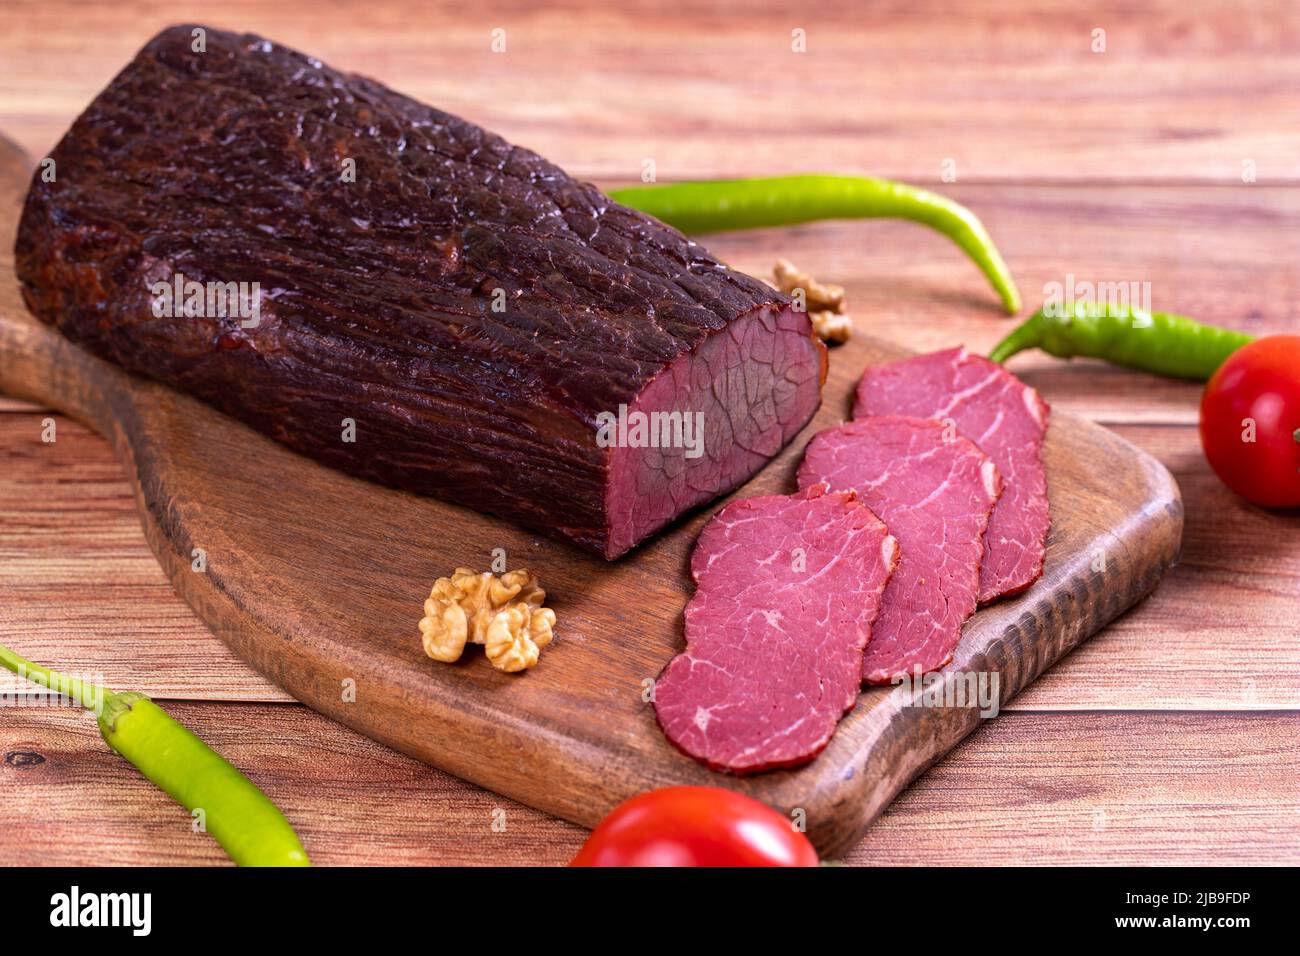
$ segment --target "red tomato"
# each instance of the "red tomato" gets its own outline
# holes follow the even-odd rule
[[[621,866],[817,866],[817,853],[806,837],[794,829],[791,820],[749,797],[721,788],[681,786],[651,791],[631,798],[614,809],[591,834],[570,866]]]
[[[1250,342],[1231,355],[1212,377],[1201,400],[1200,430],[1203,447],[1210,465],[1227,486],[1251,502],[1266,507],[1300,507],[1300,335],[1277,335]]]

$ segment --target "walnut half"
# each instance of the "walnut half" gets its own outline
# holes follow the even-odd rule
[[[844,313],[844,290],[841,286],[821,283],[786,260],[781,258],[774,266],[774,275],[778,289],[789,296],[801,289],[815,334],[824,341],[838,344],[848,340],[852,333],[852,318]]]
[[[550,643],[556,618],[552,610],[542,607],[546,597],[532,572],[521,569],[498,576],[488,572],[478,573],[466,568],[458,568],[451,577],[437,579],[424,606],[425,615],[419,625],[426,654],[437,661],[454,662],[460,658],[467,643],[483,644],[488,658],[493,667],[506,672],[517,672],[533,667],[538,661],[541,649]]]

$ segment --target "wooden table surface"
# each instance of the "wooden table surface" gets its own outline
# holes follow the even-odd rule
[[[604,185],[634,180],[651,158],[660,180],[804,170],[879,173],[941,188],[983,217],[1033,308],[1050,282],[1150,282],[1151,306],[1257,332],[1300,331],[1300,125],[1300,7],[1279,3],[999,3],[695,3],[689,18],[658,2],[342,3],[128,3],[7,0],[0,12],[0,129],[38,159],[132,53],[162,25],[187,20],[262,33],[483,124]],[[847,858],[852,863],[1300,863],[1300,513],[1268,513],[1239,501],[1213,478],[1198,448],[1197,387],[1103,366],[1027,355],[1011,364],[1057,408],[1087,415],[1160,458],[1178,478],[1188,510],[1183,558],[1152,597],[1063,661],[907,790]],[[52,412],[0,397],[0,638],[30,657],[149,693],[238,764],[287,811],[320,864],[563,863],[585,832],[391,752],[300,707],[229,654],[173,593],[145,543],[122,469],[99,436]],[[106,749],[85,715],[61,708],[9,707],[0,712],[0,863],[219,863],[225,858],[210,839],[190,832],[189,818]],[[984,351],[1012,326],[976,271],[947,241],[909,223],[832,223],[711,238],[709,248],[740,269],[764,275],[779,254],[846,288],[857,327],[920,350],[962,343]],[[493,29],[505,29],[506,52],[491,52]],[[57,442],[42,442],[43,421],[57,421]],[[791,51],[794,29],[806,31],[806,53]]]

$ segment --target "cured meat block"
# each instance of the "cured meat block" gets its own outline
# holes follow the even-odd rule
[[[736,501],[723,508],[702,531],[692,556],[691,572],[698,589],[685,610],[686,650],[670,662],[655,686],[655,710],[667,737],[682,751],[716,769],[742,773],[806,763],[824,748],[843,713],[853,706],[859,692],[863,654],[886,582],[897,561],[898,546],[879,519],[850,492],[828,492],[823,484],[791,496],[764,496]]]
[[[818,407],[826,351],[784,295],[731,270],[673,229],[622,206],[541,158],[465,121],[256,36],[182,25],[157,35],[79,117],[52,154],[54,178],[39,170],[27,197],[16,244],[17,271],[29,309],[77,343],[131,371],[184,390],[312,457],[366,478],[441,497],[553,533],[614,559],[683,512],[743,483],[792,438]]]
[[[880,517],[897,540],[901,557],[882,598],[880,613],[864,655],[862,679],[871,684],[891,683],[898,676],[934,671],[948,663],[960,637],[963,624],[976,608],[984,535],[1001,487],[996,465],[971,442],[935,421],[893,416],[864,418],[820,433],[811,441],[797,475],[801,489],[827,483],[832,489],[857,490],[859,499]]]
[[[986,536],[979,596],[981,605],[1024,590],[1042,575],[1046,539],[1050,524],[1045,472],[1041,455],[1050,409],[1038,394],[1000,366],[959,347],[868,368],[858,385],[853,416],[900,415],[954,422],[957,430],[992,458],[1002,477],[1004,490],[993,511]]]

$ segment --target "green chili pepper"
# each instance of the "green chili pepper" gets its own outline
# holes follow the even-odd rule
[[[828,219],[871,218],[898,218],[923,223],[953,240],[985,274],[1001,298],[1008,314],[1016,314],[1021,304],[1013,278],[981,222],[969,209],[940,195],[912,186],[883,179],[832,175],[795,175],[783,177],[693,182],[628,187],[611,191],[610,196],[620,203],[645,212],[688,233],[697,233],[789,225]]]
[[[115,692],[38,666],[0,644],[0,665],[24,678],[66,696],[96,714],[101,734],[112,749],[132,763],[152,782],[192,812],[202,810],[205,829],[216,839],[234,862],[242,866],[310,866],[310,862],[295,832],[277,807],[249,779],[144,695],[136,692]]]
[[[1207,325],[1183,316],[1108,303],[1079,302],[1045,305],[1001,341],[988,357],[999,364],[1020,351],[1036,347],[1061,359],[1079,356],[1100,358],[1118,365],[1178,378],[1207,380],[1230,355],[1254,337],[1244,333]]]

